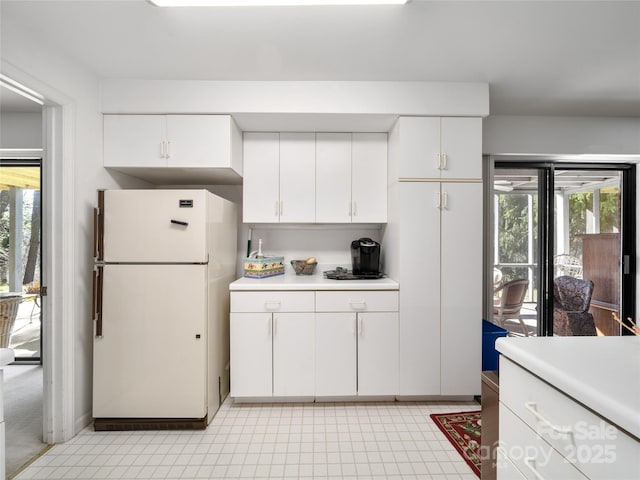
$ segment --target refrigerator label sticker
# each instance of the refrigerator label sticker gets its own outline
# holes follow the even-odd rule
[[[193,200],[181,200],[183,199],[179,200],[179,207],[182,208],[192,208],[193,206]]]

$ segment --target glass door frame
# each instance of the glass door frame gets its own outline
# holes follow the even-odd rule
[[[629,326],[628,317],[634,317],[636,285],[635,273],[636,243],[636,164],[620,163],[594,163],[542,160],[537,161],[500,159],[490,157],[490,169],[491,177],[488,183],[491,193],[490,197],[493,204],[493,185],[494,169],[503,168],[531,170],[538,170],[538,248],[539,254],[538,265],[539,271],[537,284],[538,294],[538,336],[553,336],[553,287],[554,273],[553,258],[555,238],[555,205],[554,182],[556,169],[589,171],[615,170],[621,173],[621,268],[621,301],[620,306],[621,318]],[[631,335],[627,329],[621,328],[622,335]],[[497,220],[493,219],[488,230],[492,230]],[[493,233],[487,238],[493,239]]]
[[[40,205],[39,245],[40,252],[38,266],[39,275],[38,282],[43,286],[43,255],[44,251],[43,246],[43,220],[44,216],[43,205],[43,160],[41,156],[29,157],[22,158],[4,154],[0,159],[0,168],[24,167],[31,168],[38,168],[40,171],[40,183],[39,187],[40,193],[39,197]],[[37,356],[23,357],[16,357],[14,363],[36,363],[42,365],[43,351],[43,309],[44,303],[40,297],[40,306],[38,314],[40,318],[39,353]]]

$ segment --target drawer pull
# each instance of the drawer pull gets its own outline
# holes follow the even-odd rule
[[[557,426],[552,423],[544,417],[539,413],[537,412],[536,407],[536,402],[525,402],[525,408],[531,412],[536,418],[545,424],[554,431],[558,433],[566,435],[570,435],[573,433],[571,427],[563,427]]]
[[[268,310],[276,310],[280,308],[281,302],[279,301],[266,301],[265,304],[265,309]]]
[[[529,468],[538,480],[545,480],[545,478],[535,469],[534,460],[536,460],[532,457],[525,457],[524,460],[524,464]]]
[[[350,307],[355,310],[362,310],[366,309],[366,303],[364,300],[356,301],[351,301],[350,299],[349,303]]]
[[[510,464],[514,471],[519,473],[521,478],[526,480],[526,477],[522,476],[519,469],[518,468],[508,456],[506,452],[501,446],[497,446],[496,448],[496,452],[500,454],[502,458],[499,460],[504,460]]]

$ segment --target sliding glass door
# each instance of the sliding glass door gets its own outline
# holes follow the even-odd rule
[[[632,260],[635,256],[635,167],[630,165],[505,162],[495,162],[493,190],[494,214],[494,320],[516,335],[621,335],[625,330],[613,317],[624,319],[632,315],[634,302],[634,280]],[[523,284],[526,279],[526,291],[519,309],[505,316],[498,310],[510,282]]]

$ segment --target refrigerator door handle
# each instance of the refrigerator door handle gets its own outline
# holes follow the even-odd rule
[[[98,252],[98,208],[94,208],[93,211],[93,255],[94,259],[97,258]]]
[[[96,338],[102,338],[103,336],[102,309],[103,307],[103,276],[104,272],[103,267],[99,266],[97,269],[96,297]]]
[[[172,219],[169,221],[173,224],[179,225],[182,226],[187,226],[190,224],[187,222],[182,221],[178,220]]]
[[[98,262],[104,260],[104,210],[105,204],[104,191],[101,189],[98,193],[98,205],[97,209],[94,209],[94,256]]]

